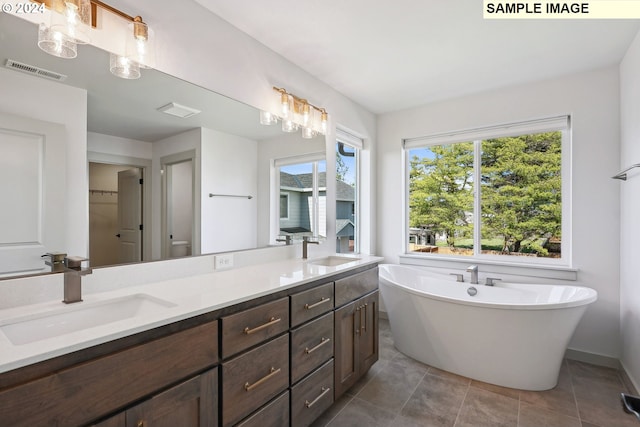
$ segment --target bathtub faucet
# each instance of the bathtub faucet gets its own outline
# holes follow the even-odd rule
[[[470,282],[472,284],[478,284],[478,266],[476,265],[472,265],[468,267],[467,267],[466,271],[471,273],[471,277]]]

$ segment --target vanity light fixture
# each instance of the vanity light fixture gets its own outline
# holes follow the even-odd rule
[[[130,22],[127,29],[126,44],[119,53],[110,53],[110,71],[116,76],[127,79],[140,78],[140,68],[154,68],[155,62],[154,33],[143,20],[140,16],[133,17],[99,0],[33,0],[48,7],[51,11],[49,24],[40,24],[38,36],[38,46],[44,51],[52,55],[64,58],[75,58],[77,54],[77,44],[85,44],[90,42],[89,31],[90,27],[97,28],[97,7],[106,10]]]
[[[92,17],[90,0],[49,0],[48,5],[51,11],[49,25],[42,23],[39,25],[38,36],[38,45],[40,49],[56,57],[71,59],[77,57],[77,44],[86,44],[90,42],[89,31],[92,24]]]
[[[270,125],[282,120],[282,130],[289,133],[301,130],[303,138],[312,138],[319,134],[326,134],[328,125],[328,114],[324,108],[317,107],[306,100],[288,92],[284,88],[273,87],[277,97],[278,113],[274,113],[267,111],[261,111],[260,116],[260,123],[264,125]]]

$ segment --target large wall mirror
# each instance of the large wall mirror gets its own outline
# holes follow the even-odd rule
[[[263,247],[276,244],[278,218],[272,197],[276,159],[324,155],[326,147],[324,136],[304,140],[299,134],[286,134],[277,126],[260,126],[258,109],[154,70],[144,70],[139,80],[121,79],[109,74],[109,53],[88,45],[79,47],[77,59],[69,60],[50,56],[37,48],[37,26],[10,14],[0,14],[0,88],[3,95],[0,101],[0,192],[4,201],[0,223],[0,276],[47,272],[41,254],[53,251],[68,252],[69,234],[87,241],[84,256],[91,258],[92,267]],[[69,227],[76,227],[73,218],[76,211],[85,229],[69,233]],[[18,71],[30,66],[44,70],[45,77]],[[80,202],[68,195],[78,186],[84,189]],[[55,81],[47,71],[66,76],[63,81]],[[13,70],[6,66],[9,59],[19,64]],[[80,180],[71,172],[82,171]]]

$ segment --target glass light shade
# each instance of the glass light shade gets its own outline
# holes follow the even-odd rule
[[[274,123],[277,123],[277,117],[271,113],[267,111],[261,111],[260,114],[260,123],[263,125],[270,125]]]
[[[141,68],[154,68],[156,63],[155,52],[155,39],[153,30],[140,20],[128,24],[128,32],[126,42],[126,56],[130,59],[138,63]]]
[[[282,119],[282,131],[290,133],[292,132],[296,132],[298,130],[299,126],[299,125],[291,120]]]
[[[52,0],[51,5],[51,22],[50,29],[61,33],[77,44],[86,44],[90,42],[91,14],[91,5],[90,0]]]
[[[321,114],[321,132],[322,134],[326,134],[328,126],[328,115],[324,110]]]
[[[77,44],[60,32],[52,30],[45,24],[41,23],[39,26],[38,37],[38,47],[47,53],[60,58],[71,59],[77,57]]]
[[[311,114],[311,109],[309,105],[310,104],[304,103],[302,106],[302,122],[303,126],[308,126],[310,120]]]
[[[118,77],[126,79],[137,79],[141,76],[139,64],[135,61],[131,61],[129,58],[111,53],[110,56],[110,69],[111,73]]]
[[[302,138],[309,139],[314,138],[317,134],[317,132],[311,128],[309,127],[303,127],[302,130]]]

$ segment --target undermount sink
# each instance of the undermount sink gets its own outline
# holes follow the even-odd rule
[[[338,266],[343,264],[352,262],[360,260],[360,258],[354,257],[332,256],[325,257],[309,261],[310,264],[330,267],[334,266]]]
[[[22,345],[75,332],[135,317],[152,314],[174,306],[175,304],[144,294],[137,294],[88,304],[84,302],[69,306],[65,306],[58,310],[41,314],[36,314],[0,321],[0,329],[14,345]]]

